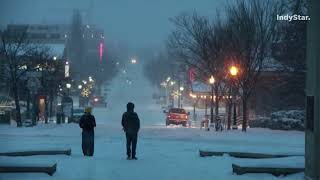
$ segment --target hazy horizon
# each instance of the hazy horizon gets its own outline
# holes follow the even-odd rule
[[[4,28],[8,24],[66,24],[70,23],[73,9],[80,9],[83,13],[83,23],[95,24],[104,30],[107,44],[108,40],[115,41],[119,41],[126,44],[131,48],[136,48],[157,46],[161,46],[166,38],[172,26],[168,19],[175,16],[183,12],[196,10],[200,14],[211,16],[215,14],[218,7],[222,8],[227,1],[221,0],[216,1],[208,0],[197,1],[189,0],[184,1],[172,0],[164,0],[158,1],[152,0],[137,0],[133,1],[127,0],[70,0],[66,2],[61,0],[57,1],[49,0],[2,0],[0,8],[0,26]]]

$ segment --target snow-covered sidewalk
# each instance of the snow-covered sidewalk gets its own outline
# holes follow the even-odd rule
[[[273,131],[265,129],[251,129],[246,133],[239,131],[209,132],[202,130],[190,128],[185,128],[174,126],[167,128],[163,126],[155,126],[145,127],[141,130],[138,146],[138,161],[127,161],[125,158],[125,139],[120,127],[117,128],[103,124],[98,125],[96,129],[95,154],[93,158],[83,157],[81,150],[80,128],[75,124],[53,125],[43,125],[32,128],[15,128],[7,126],[0,126],[0,151],[57,148],[72,147],[72,156],[66,156],[61,155],[57,156],[11,157],[0,157],[0,162],[36,162],[40,163],[51,162],[58,162],[57,172],[51,177],[45,174],[0,174],[0,179],[101,179],[139,179],[144,180],[157,179],[161,180],[182,179],[209,179],[279,179],[271,175],[263,174],[255,174],[238,176],[232,174],[231,164],[235,163],[252,165],[253,164],[276,165],[290,167],[304,167],[304,158],[300,157],[282,158],[274,160],[258,160],[238,159],[227,156],[200,158],[198,153],[199,149],[225,151],[231,151],[281,153],[304,154],[304,133],[295,131]],[[303,179],[303,173],[284,177],[280,177],[280,179]]]

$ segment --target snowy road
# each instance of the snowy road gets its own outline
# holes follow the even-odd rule
[[[42,124],[32,128],[17,128],[6,126],[0,126],[0,151],[34,149],[61,148],[72,148],[72,156],[66,156],[5,157],[0,157],[0,163],[13,162],[32,162],[37,163],[58,162],[57,172],[52,177],[45,174],[0,174],[0,180],[16,179],[43,180],[61,179],[90,180],[96,179],[125,180],[131,179],[136,180],[210,180],[214,179],[218,180],[231,179],[243,180],[260,179],[303,179],[303,173],[284,177],[276,177],[265,174],[256,174],[237,176],[232,174],[231,163],[248,164],[260,164],[296,167],[303,166],[304,161],[303,157],[291,158],[284,158],[276,160],[252,160],[238,159],[227,156],[219,157],[200,158],[198,153],[199,149],[231,151],[248,151],[259,152],[304,154],[304,133],[293,131],[274,131],[263,129],[250,129],[246,134],[239,131],[209,132],[193,128],[172,127],[166,128],[163,121],[164,117],[159,107],[153,104],[151,99],[152,89],[145,79],[138,73],[131,87],[122,82],[120,77],[112,83],[108,101],[110,106],[106,109],[99,108],[93,109],[97,120],[97,126],[95,134],[95,152],[94,157],[83,157],[81,150],[81,131],[77,124],[49,125]],[[138,161],[127,161],[125,153],[125,138],[120,125],[121,116],[128,101],[133,101],[136,105],[136,109],[142,122],[142,129],[140,133],[137,151]]]

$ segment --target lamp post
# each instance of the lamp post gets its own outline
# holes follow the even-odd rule
[[[233,77],[233,91],[232,95],[233,109],[233,124],[232,129],[237,129],[237,125],[236,112],[236,91],[235,78],[237,77],[239,70],[236,66],[231,66],[229,70],[230,75]]]
[[[179,100],[179,107],[177,108],[182,108],[182,92],[184,89],[184,88],[182,85],[179,89],[179,95],[178,93],[179,97],[178,96]]]
[[[210,119],[210,123],[213,123],[214,122],[213,115],[214,98],[214,86],[215,80],[213,76],[211,74],[210,80],[209,78],[209,82],[211,86],[211,102],[210,117],[211,115]]]
[[[192,94],[193,93],[190,93],[190,97],[195,100],[192,101],[194,101],[193,104],[193,121],[196,121],[196,110],[197,96]]]
[[[70,95],[70,91],[71,85],[72,84],[68,83],[66,85],[68,96]]]
[[[170,84],[171,85],[170,92],[171,90],[170,94],[171,102],[171,106],[174,107],[174,96],[171,94],[175,91],[174,90],[175,81],[172,81],[171,79]]]
[[[166,106],[169,106],[169,97],[168,88],[171,78],[172,77],[167,77],[166,81],[164,83],[166,84],[165,89],[166,87],[165,91],[166,89]]]

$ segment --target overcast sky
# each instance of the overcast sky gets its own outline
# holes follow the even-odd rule
[[[204,15],[214,16],[217,8],[222,8],[227,0],[0,0],[0,24],[2,27],[9,23],[19,23],[52,24],[56,23],[63,24],[71,22],[72,9],[79,8],[86,11],[89,16],[84,15],[84,21],[89,18],[91,24],[95,24],[103,29],[105,33],[106,41],[111,40],[119,40],[122,42],[128,43],[130,47],[137,47],[154,46],[163,43],[172,27],[168,19],[186,11],[191,11],[195,10]]]

